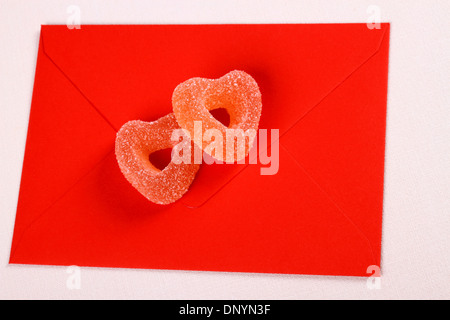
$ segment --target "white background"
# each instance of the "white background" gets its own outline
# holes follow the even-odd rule
[[[0,0],[0,299],[62,299],[116,298],[121,299],[315,299],[320,298],[335,299],[358,298],[366,299],[433,298],[450,299],[450,29],[450,0],[402,1],[296,1],[282,0],[246,1],[242,0],[224,1],[205,0],[201,1],[166,0],[156,1],[60,1]],[[374,4],[380,7],[382,21],[391,22],[391,41],[389,75],[388,114],[382,257],[381,290],[368,290],[364,278],[170,271],[88,268],[81,268],[81,289],[71,291],[65,286],[69,276],[65,267],[7,265],[12,237],[31,100],[40,24],[66,24],[68,17],[67,8],[73,4],[81,8],[81,24],[243,23],[280,23],[367,22],[369,15],[366,8]]]

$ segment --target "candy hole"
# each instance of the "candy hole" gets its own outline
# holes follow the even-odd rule
[[[210,113],[214,118],[220,122],[225,126],[228,127],[230,123],[230,116],[228,112],[225,108],[219,108],[217,109],[211,110]]]
[[[172,149],[169,148],[160,150],[154,152],[149,155],[149,160],[152,165],[156,168],[160,170],[163,170],[171,161],[171,153]]]

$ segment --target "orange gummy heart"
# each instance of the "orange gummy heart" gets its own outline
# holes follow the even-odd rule
[[[178,85],[174,91],[172,98],[173,109],[177,122],[183,129],[187,130],[193,139],[195,144],[212,157],[220,161],[232,162],[239,161],[247,156],[256,136],[262,109],[261,94],[257,83],[251,76],[244,72],[235,70],[230,72],[218,79],[192,78]],[[210,110],[225,108],[230,116],[230,123],[228,128],[210,114]],[[220,134],[222,139],[220,148],[211,148],[211,142],[215,141]],[[198,135],[201,139],[195,139]]]
[[[187,191],[195,177],[200,165],[193,162],[187,163],[182,162],[178,164],[172,160],[163,170],[159,170],[150,162],[149,157],[153,152],[174,147],[178,142],[171,140],[173,130],[180,129],[173,113],[152,122],[146,122],[137,120],[128,122],[122,126],[116,136],[115,151],[117,160],[120,168],[126,179],[143,195],[149,200],[158,204],[169,204],[181,198]]]

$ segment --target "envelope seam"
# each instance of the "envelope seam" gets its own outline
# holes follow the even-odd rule
[[[246,164],[246,165],[233,175],[228,181],[221,185],[217,191],[212,194],[202,202],[198,205],[194,206],[190,206],[185,203],[186,202],[181,201],[182,204],[188,208],[193,209],[198,208],[202,206],[212,198],[230,183],[243,171],[248,167],[248,164]]]
[[[373,54],[372,54],[356,68],[352,71],[340,82],[334,87],[326,94],[313,106],[309,109],[292,124],[279,138],[280,139],[284,136],[294,127],[301,121],[321,104],[330,95],[342,85],[355,73],[370,61],[373,57],[379,53],[380,49],[385,37],[387,28],[386,28],[383,33],[379,44],[377,48]]]
[[[359,233],[363,240],[365,240],[369,248],[374,262],[373,265],[376,265],[376,256],[372,245],[370,241],[365,234],[353,221],[344,211],[320,185],[307,171],[300,163],[292,154],[287,148],[280,143],[280,145],[283,149],[294,161],[306,175],[319,189],[336,208],[349,222],[357,231]]]
[[[382,44],[389,26],[384,30],[379,43],[376,49],[373,54],[372,54],[365,60],[356,68],[352,71],[341,81],[334,87],[323,97],[313,106],[308,110],[300,117],[282,134],[277,139],[269,141],[268,146],[270,146],[273,142],[277,142],[302,120],[308,115],[315,109],[327,98],[336,90],[342,85],[355,73],[371,60],[375,55],[379,53]],[[197,208],[202,206],[223,189],[227,185],[245,170],[248,166],[248,163],[245,167],[240,170],[230,179],[225,183],[215,192],[199,205],[190,207],[191,208]]]
[[[118,130],[108,119],[95,105],[82,91],[70,78],[57,64],[51,57],[47,52],[45,49],[44,39],[43,34],[41,34],[41,38],[42,48],[44,54],[52,63],[57,69],[71,84],[82,96],[91,106],[106,122],[116,133]]]
[[[111,150],[96,164],[84,174],[71,186],[51,204],[45,209],[27,225],[25,227],[17,240],[14,248],[12,248],[9,261],[11,261],[16,252],[18,247],[24,236],[27,230],[33,225],[41,218],[55,205],[60,201],[79,183],[87,176],[106,160],[115,150]]]

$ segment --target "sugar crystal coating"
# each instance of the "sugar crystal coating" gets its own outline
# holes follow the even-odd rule
[[[200,165],[192,163],[188,164],[184,163],[176,164],[172,161],[162,170],[157,169],[149,160],[149,155],[154,152],[160,150],[174,147],[178,143],[171,140],[173,130],[180,129],[173,113],[152,122],[147,122],[136,120],[125,123],[118,132],[116,137],[115,150],[116,157],[120,168],[125,177],[137,190],[149,200],[158,204],[169,204],[181,198],[188,189],[195,177]]]
[[[235,148],[226,149],[227,138],[227,130],[229,134],[231,129],[239,129],[245,132],[249,129],[256,131],[258,128],[262,108],[261,95],[258,85],[252,77],[243,71],[234,70],[230,72],[218,79],[192,78],[178,85],[174,91],[172,98],[173,110],[179,125],[190,133],[191,137],[194,137],[194,121],[201,121],[202,127],[202,137],[208,129],[216,129],[221,132],[223,139],[223,153],[211,154],[207,148],[210,142],[203,138],[200,147],[207,153],[218,160],[225,161],[231,160],[236,161],[242,160],[249,152],[250,148],[253,144],[254,137],[245,139],[245,152],[237,152],[237,143]],[[209,111],[220,108],[224,108],[228,111],[230,118],[230,125],[227,127],[213,117]],[[199,141],[194,141],[197,145]]]

